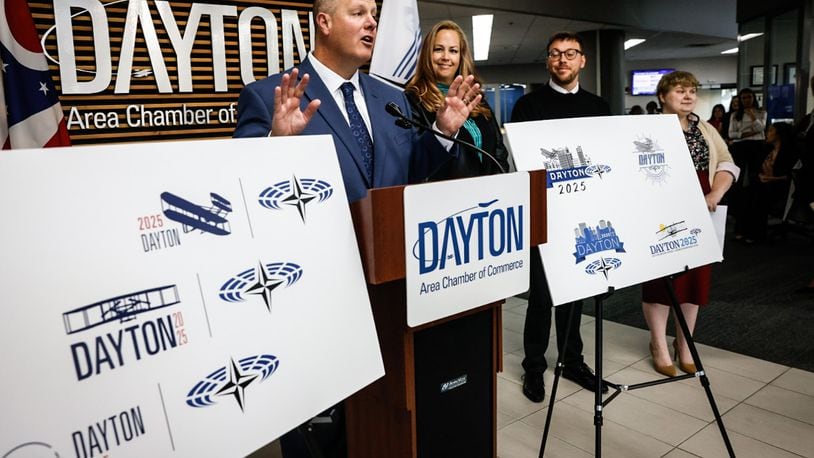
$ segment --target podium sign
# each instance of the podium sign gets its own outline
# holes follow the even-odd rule
[[[539,246],[553,302],[561,304],[607,292],[609,286],[621,288],[682,271],[686,265],[691,268],[722,260],[721,252],[682,131],[676,116],[625,116],[569,119],[507,124],[506,131],[518,170],[547,169],[548,243]]]
[[[406,255],[407,321],[410,327],[414,327],[526,291],[529,277],[529,175],[524,172],[408,186],[404,191],[405,245]]]
[[[0,288],[4,293],[0,326],[0,361],[4,375],[0,381],[0,456],[32,453],[44,447],[61,456],[244,456],[383,375],[384,371],[342,180],[331,137],[302,137],[184,142],[12,151],[0,155],[0,200],[4,213],[0,242],[4,260]]]

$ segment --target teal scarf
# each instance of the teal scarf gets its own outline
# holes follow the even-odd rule
[[[463,126],[469,133],[473,139],[473,144],[479,148],[482,148],[482,135],[480,130],[472,118],[470,117],[465,121]],[[446,96],[450,86],[443,83],[435,83],[444,96]],[[478,152],[479,159],[482,161],[482,154]]]

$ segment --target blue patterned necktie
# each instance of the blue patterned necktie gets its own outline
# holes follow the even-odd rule
[[[346,111],[348,116],[350,129],[355,139],[359,146],[361,152],[366,175],[369,183],[373,185],[373,143],[366,126],[359,112],[354,100],[353,95],[355,88],[352,83],[347,82],[342,84],[340,88],[343,94]]]

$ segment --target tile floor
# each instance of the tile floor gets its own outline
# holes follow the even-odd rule
[[[697,346],[730,439],[738,457],[814,457],[814,373],[803,371],[703,345]],[[677,382],[623,393],[603,409],[602,454],[608,457],[727,457],[725,447],[699,378]],[[549,399],[540,404],[529,402],[521,392],[522,334],[526,301],[511,297],[503,308],[504,372],[498,374],[498,455],[502,458],[537,457]],[[545,457],[581,457],[594,455],[593,394],[566,380],[560,379]],[[606,321],[603,325],[604,344],[603,367],[605,378],[619,384],[635,384],[660,378],[650,367],[647,331]],[[594,367],[594,317],[582,316],[581,327],[586,361]],[[552,367],[557,356],[553,333],[547,356]],[[550,370],[546,374],[547,392],[551,390],[554,374]]]
[[[803,371],[703,345],[697,345],[711,384],[711,388],[737,457],[814,457],[814,373]],[[602,456],[627,458],[648,457],[686,458],[691,457],[727,457],[726,450],[706,396],[698,378],[622,393],[604,409]],[[548,406],[548,398],[541,404],[532,403],[523,396],[521,386],[522,337],[526,300],[509,298],[503,308],[503,329],[504,371],[498,374],[498,454],[500,458],[537,458]],[[545,457],[588,458],[594,455],[593,394],[566,380],[560,380]],[[650,367],[647,331],[606,321],[603,325],[604,345],[603,371],[606,379],[619,384],[635,384],[660,378]],[[581,330],[586,361],[594,368],[594,317],[583,316]],[[251,456],[280,458],[279,445],[274,442]],[[557,357],[553,332],[547,356],[552,367]],[[546,371],[546,386],[549,394],[553,383],[553,372]]]

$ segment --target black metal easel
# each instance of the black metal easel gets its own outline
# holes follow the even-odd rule
[[[686,266],[684,272],[664,278],[665,283],[670,297],[671,307],[687,343],[697,370],[696,374],[688,374],[631,385],[622,385],[606,382],[606,386],[612,387],[614,391],[603,403],[601,390],[602,382],[602,357],[603,341],[602,337],[603,301],[613,294],[615,288],[609,287],[607,292],[594,297],[595,307],[595,364],[596,386],[594,409],[595,441],[595,455],[601,458],[601,429],[603,425],[603,408],[624,391],[629,391],[683,380],[698,377],[705,391],[728,453],[730,457],[736,457],[710,387],[710,383],[704,369],[673,287],[672,280],[689,270]],[[564,365],[564,357],[571,323],[574,318],[574,307],[572,307],[568,320],[568,325],[564,343],[558,357],[549,403],[545,426],[540,448],[539,457],[543,458],[551,421],[558,384]]]

